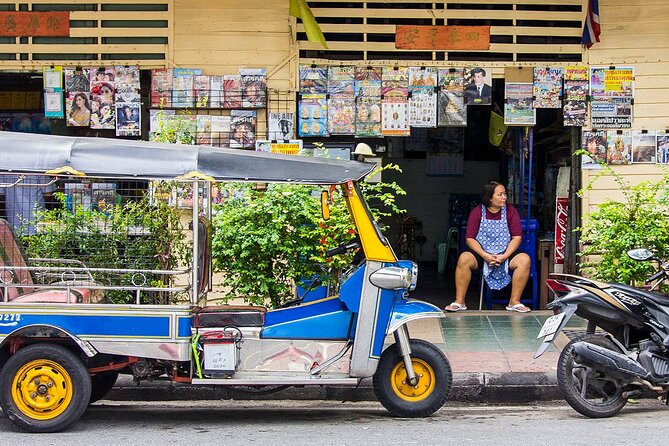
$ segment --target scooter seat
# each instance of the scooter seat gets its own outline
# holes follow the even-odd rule
[[[264,319],[266,311],[265,307],[255,306],[243,306],[224,305],[220,306],[195,307],[192,309],[193,317],[193,326],[197,328],[213,328],[229,326],[242,327],[262,327],[264,323]]]

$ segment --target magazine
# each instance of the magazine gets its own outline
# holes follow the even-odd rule
[[[397,97],[402,97],[407,98],[408,94],[409,74],[409,69],[406,67],[383,67],[382,74],[382,98]]]
[[[173,68],[173,84],[172,107],[177,108],[191,108],[195,106],[194,87],[194,76],[202,74],[202,69]]]
[[[116,110],[116,136],[141,136],[141,104],[138,102],[134,102],[122,103],[118,102],[115,104]]]
[[[68,68],[64,68],[65,86],[65,90],[68,92],[89,92],[90,88],[89,71],[84,69]]]
[[[65,204],[66,209],[73,212],[80,208],[85,211],[91,210],[91,185],[88,183],[71,183],[69,182],[64,184]]]
[[[230,147],[231,116],[211,116],[211,142],[212,146],[221,147]]]
[[[564,80],[564,96],[563,119],[564,126],[586,126],[588,118],[588,105],[587,101],[588,91],[588,80]]]
[[[409,67],[409,89],[411,90],[412,87],[436,87],[438,74],[437,68],[431,67]]]
[[[325,66],[316,66],[300,65],[299,68],[300,93],[305,94],[323,94],[327,93],[327,74],[328,68]]]
[[[223,76],[210,76],[210,89],[209,100],[211,108],[222,108],[224,100],[224,80]]]
[[[193,86],[195,101],[195,108],[210,108],[210,91],[211,87],[210,76],[206,75],[195,75],[193,78]]]
[[[120,196],[117,195],[116,187],[116,183],[91,183],[91,208],[109,215],[113,210],[115,205],[120,203]]]
[[[504,123],[505,125],[535,125],[536,121],[536,110],[533,106],[533,87],[532,83],[516,82],[506,82],[505,86]]]
[[[196,145],[211,145],[212,141],[212,116],[208,115],[196,115]]]
[[[117,66],[114,68],[115,72],[115,83],[116,91],[120,93],[133,92],[139,92],[140,88],[140,72],[138,66]]]
[[[330,98],[349,97],[353,97],[355,94],[355,80],[354,78],[355,70],[353,66],[330,66],[328,70],[328,92]]]
[[[90,126],[91,114],[91,109],[89,93],[87,92],[76,92],[72,91],[67,93],[65,97],[66,105],[66,126],[85,127]]]
[[[347,98],[343,97],[338,98],[328,99],[328,130],[331,135],[354,135],[356,132],[356,122],[355,118],[356,114],[356,102],[354,97]]]
[[[231,125],[230,148],[255,148],[256,132],[256,110],[231,110]]]
[[[286,141],[294,138],[294,113],[280,113],[272,112],[268,114],[268,134],[267,136],[270,141]]]
[[[582,139],[583,149],[588,152],[588,155],[582,155],[581,160],[581,165],[582,169],[596,169],[601,168],[601,163],[606,163],[607,159],[607,138],[606,131],[592,131],[584,130],[582,133]]]
[[[381,101],[380,97],[360,97],[356,99],[356,104],[355,137],[376,137],[381,136]]]
[[[382,72],[381,67],[355,67],[354,78],[355,76],[355,88],[356,96],[361,97],[363,96],[368,97],[381,97],[381,91],[382,81],[381,83]]]
[[[400,96],[391,96],[382,98],[382,121],[381,134],[385,136],[409,136],[410,130],[408,119],[408,99]]]
[[[327,100],[325,94],[302,94],[299,103],[299,128],[298,130],[299,136],[328,136],[327,117]]]
[[[239,73],[241,77],[242,99],[242,108],[260,108],[265,107],[267,103],[266,86],[266,69],[262,68],[257,68],[255,69],[240,69]]]
[[[563,105],[561,103],[562,87],[562,68],[541,68],[535,67],[533,73],[533,84],[534,108],[559,108]]]
[[[151,81],[150,106],[153,107],[170,108],[172,105],[172,87],[173,81],[172,74],[172,70],[164,69],[153,69],[151,72]]]
[[[656,156],[656,163],[669,164],[669,131],[665,131],[662,135],[658,130],[657,134],[656,145],[657,149]]]
[[[631,163],[655,163],[657,158],[656,157],[657,153],[656,146],[656,131],[638,130],[634,130],[632,133],[632,154]]]
[[[237,75],[223,75],[224,89],[224,99],[223,108],[242,108],[241,76]]]
[[[612,165],[629,164],[631,163],[632,146],[632,138],[631,133],[628,129],[627,131],[618,130],[616,131],[607,131],[607,163]]]
[[[436,127],[436,116],[437,96],[433,88],[418,87],[420,88],[414,88],[409,99],[409,125],[412,127]]]

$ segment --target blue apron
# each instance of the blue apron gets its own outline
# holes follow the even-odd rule
[[[486,207],[482,204],[482,212],[479,230],[476,239],[484,250],[491,254],[501,254],[505,252],[511,240],[511,236],[509,230],[507,220],[506,206],[502,207],[500,220],[491,220],[486,218]],[[511,282],[511,276],[509,275],[508,268],[509,261],[507,259],[501,266],[492,267],[485,261],[483,268],[483,275],[489,287],[494,290],[498,290],[503,288]]]

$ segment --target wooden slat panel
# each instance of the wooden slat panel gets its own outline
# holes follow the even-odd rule
[[[172,17],[172,12],[156,11],[72,11],[70,15],[70,20],[151,20],[170,20]]]
[[[521,53],[529,53],[544,54],[548,52],[561,53],[581,53],[581,45],[543,45],[501,44],[491,43],[489,52],[495,52],[508,53],[512,52]],[[395,42],[364,42],[364,49],[368,51],[399,52],[404,52],[409,50],[399,49],[395,48]],[[339,50],[358,51],[362,50],[360,42],[328,42],[328,48],[331,50]],[[303,49],[308,49],[319,50],[323,48],[320,44],[311,42],[301,42],[299,46]],[[472,52],[467,50],[457,50],[460,52]],[[476,50],[473,52],[480,52],[480,50]]]
[[[633,49],[608,49],[602,50],[594,49],[588,52],[589,60],[590,65],[608,65],[613,64],[618,65],[644,63],[650,63],[664,61],[669,61],[669,48],[641,51]]]
[[[159,4],[171,4],[173,0],[106,0],[102,1],[90,0],[62,0],[58,1],[50,0],[29,0],[27,1],[16,2],[19,3],[42,4],[64,3],[69,4],[128,4],[132,3]]]
[[[640,63],[634,64],[637,81],[641,77],[649,76],[664,75],[669,72],[669,62]]]
[[[491,26],[491,35],[510,35],[533,36],[562,36],[581,37],[582,30],[574,28],[558,28],[536,27],[498,26]],[[358,33],[377,34],[394,34],[396,25],[360,24],[321,24],[320,27],[324,33]],[[304,27],[302,23],[297,23],[297,32],[305,32]]]
[[[606,7],[600,6],[600,17],[603,23],[621,23],[634,22],[638,23],[658,21],[669,16],[669,4],[658,4],[654,2],[646,7],[640,7],[635,4],[631,4],[617,6],[613,5],[607,5]]]
[[[99,63],[99,61],[85,60],[52,60],[47,61],[3,61],[3,69],[8,69],[13,70],[17,69],[26,70],[33,70],[37,68],[55,65],[62,65],[67,67],[79,65],[84,66],[90,66]],[[117,59],[116,59],[114,60],[106,60],[102,63],[107,66],[116,65],[136,65],[143,69],[163,68],[166,67],[167,62],[160,60]]]
[[[617,36],[629,36],[636,39],[636,38],[643,39],[642,35],[651,34],[667,34],[667,20],[657,20],[655,21],[624,23],[618,22],[602,24],[602,32],[604,36],[612,37]]]
[[[290,44],[289,36],[285,35],[277,35],[258,33],[253,33],[247,36],[243,36],[233,35],[225,37],[210,37],[206,39],[178,39],[174,46],[175,51],[193,50],[219,52],[230,51],[230,52],[249,51],[259,51],[266,50],[270,48],[287,48]]]
[[[549,20],[561,20],[580,21],[583,17],[582,12],[560,11],[537,11],[515,10],[473,10],[451,9],[447,10],[437,9],[373,9],[351,8],[323,8],[311,7],[317,22],[319,17],[334,17],[355,18],[362,17],[385,18],[414,18],[431,19],[435,18],[450,19],[496,19]]]
[[[70,28],[70,37],[168,37],[171,35],[171,31],[167,28]]]
[[[224,59],[221,58],[221,54],[204,51],[181,50],[183,51],[175,51],[174,60],[178,66],[194,66],[207,68],[214,65],[220,65],[226,60],[235,65],[238,71],[240,66],[245,65],[250,67],[263,66],[273,66],[281,62],[285,57],[285,53],[278,51],[239,51],[229,55]]]
[[[126,53],[164,53],[166,49],[166,44],[132,44],[128,45],[102,44],[97,45],[93,44],[75,45],[51,44],[34,44],[29,46],[32,53]],[[21,49],[21,45],[7,44],[0,44],[0,53],[25,52]]]

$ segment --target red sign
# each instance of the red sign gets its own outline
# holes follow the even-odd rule
[[[555,238],[555,247],[554,260],[555,264],[564,264],[564,257],[567,233],[569,199],[566,197],[556,197]]]
[[[69,12],[66,11],[62,12],[0,12],[0,36],[13,37],[61,36],[69,36]]]
[[[424,26],[402,25],[396,27],[396,38],[395,47],[399,49],[434,50],[488,50],[490,47],[490,26]]]

